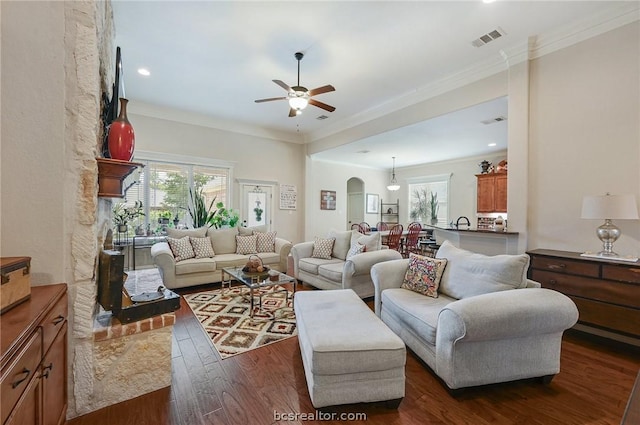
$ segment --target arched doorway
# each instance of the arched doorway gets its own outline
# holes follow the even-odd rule
[[[351,228],[352,224],[357,224],[364,221],[364,183],[362,179],[356,177],[352,177],[347,182],[347,224],[346,222],[347,230]]]

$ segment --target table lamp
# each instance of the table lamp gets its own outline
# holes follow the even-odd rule
[[[619,255],[613,251],[613,243],[620,237],[621,233],[620,229],[612,223],[612,219],[639,219],[638,210],[635,196],[630,194],[626,195],[611,195],[608,193],[603,196],[585,196],[583,200],[581,218],[586,219],[604,219],[605,223],[598,227],[596,231],[598,237],[603,243],[603,250],[598,253],[598,256],[612,258],[619,257]]]

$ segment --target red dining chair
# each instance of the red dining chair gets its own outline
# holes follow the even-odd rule
[[[389,231],[386,244],[389,248],[389,249],[393,249],[401,252],[401,241],[403,230],[403,226],[400,224],[395,224]]]
[[[388,227],[387,223],[381,221],[376,224],[376,227],[377,231],[388,231],[389,229],[389,225]]]
[[[419,239],[420,233],[422,230],[422,224],[415,222],[411,222],[408,227],[408,233],[405,238],[405,242],[403,245],[401,252],[404,258],[408,258],[410,252],[416,253],[420,253]]]
[[[360,229],[360,225],[356,223],[355,223],[351,225],[351,230],[358,230]]]
[[[369,224],[365,222],[361,222],[359,225],[359,229],[360,233],[367,234],[369,234],[371,231],[370,225]]]

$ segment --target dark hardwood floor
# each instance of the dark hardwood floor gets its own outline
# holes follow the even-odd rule
[[[565,332],[562,349],[561,371],[548,386],[536,380],[529,380],[468,389],[453,397],[430,370],[411,352],[407,353],[406,376],[406,395],[397,410],[387,408],[383,403],[348,405],[323,410],[323,419],[329,416],[365,414],[368,424],[525,424],[529,425],[570,424],[620,424],[632,388],[640,366],[640,352],[638,348],[615,343],[574,331]],[[297,416],[298,420],[282,420],[282,414],[292,419],[295,414],[314,415],[315,411],[309,399],[297,338],[293,338],[223,360],[219,356],[188,306],[182,299],[173,334],[172,386],[68,421],[66,425],[185,425],[218,424],[249,425],[284,423],[336,423],[340,420],[311,420]],[[181,292],[183,294],[211,288],[220,284]]]

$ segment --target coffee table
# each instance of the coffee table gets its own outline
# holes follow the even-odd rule
[[[259,298],[259,308],[262,312],[262,294],[261,289],[272,287],[276,285],[289,284],[293,284],[293,292],[295,296],[297,284],[297,279],[278,271],[273,270],[272,273],[277,271],[277,275],[271,281],[271,276],[265,274],[247,273],[243,271],[243,266],[237,267],[226,267],[221,270],[222,276],[221,282],[223,293],[226,284],[230,290],[232,281],[235,280],[242,283],[249,289],[250,307],[250,317],[254,316],[255,297]],[[288,289],[284,288],[273,292],[286,292],[286,301],[289,301]],[[257,296],[253,293],[258,289]]]

